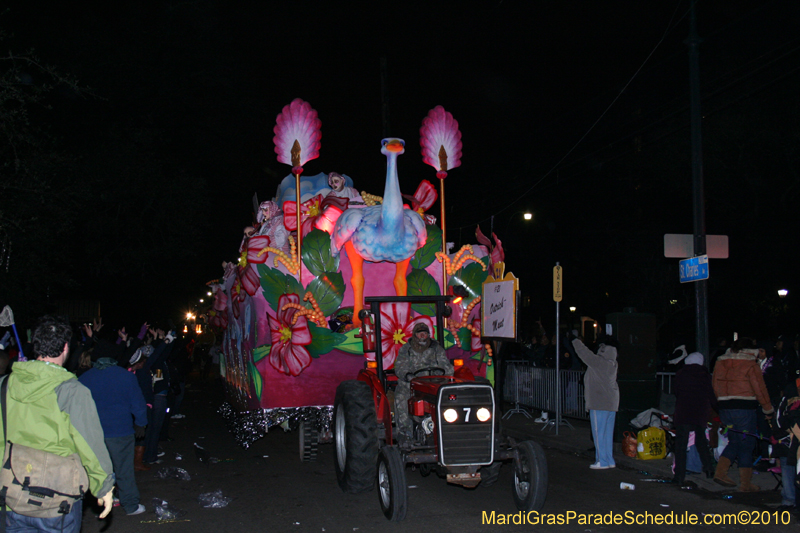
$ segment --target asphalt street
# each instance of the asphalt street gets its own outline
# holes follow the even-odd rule
[[[689,492],[659,481],[657,476],[623,465],[613,470],[590,471],[591,458],[544,442],[549,470],[549,494],[541,512],[570,523],[543,525],[534,523],[543,516],[532,514],[521,525],[512,497],[512,467],[504,465],[497,485],[470,490],[448,484],[434,474],[423,477],[419,471],[407,466],[408,512],[404,522],[389,523],[381,512],[376,491],[353,495],[343,493],[337,485],[333,462],[333,444],[321,445],[317,462],[303,464],[299,459],[297,433],[275,429],[247,449],[238,446],[217,411],[223,399],[220,389],[191,382],[182,411],[187,417],[171,424],[172,441],[163,443],[164,462],[148,472],[137,472],[137,480],[146,513],[129,517],[117,506],[108,520],[97,520],[97,510],[88,505],[84,512],[83,533],[182,532],[248,532],[252,531],[349,532],[395,531],[402,532],[545,531],[637,531],[688,531],[724,527],[725,531],[749,531],[798,530],[795,516],[778,512],[769,503],[781,500],[778,493],[753,494],[713,493],[700,488]],[[672,522],[726,513],[728,525],[688,526],[671,524],[651,525],[659,517]],[[199,495],[220,490],[231,502],[220,508],[203,508],[198,501]],[[171,508],[182,512],[179,518],[160,520],[154,512],[153,499],[166,500]],[[156,474],[160,468],[182,467],[192,480],[160,479]],[[193,443],[202,445],[211,461],[199,461]],[[616,519],[623,524],[579,523],[588,520],[612,521]],[[622,482],[635,485],[635,490],[620,490]],[[749,524],[730,524],[733,515]],[[637,520],[649,520],[648,525],[634,524]]]

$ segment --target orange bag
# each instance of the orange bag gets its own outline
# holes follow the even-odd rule
[[[629,457],[633,458],[637,458],[637,447],[638,443],[636,437],[629,431],[623,432],[622,449],[623,454]]]

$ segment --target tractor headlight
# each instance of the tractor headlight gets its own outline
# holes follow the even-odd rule
[[[484,422],[488,421],[491,417],[491,413],[489,409],[483,407],[479,409],[478,410],[476,414],[477,417],[480,422]]]
[[[451,408],[444,410],[443,416],[445,420],[449,423],[451,423],[455,422],[458,418],[458,414],[456,410]]]

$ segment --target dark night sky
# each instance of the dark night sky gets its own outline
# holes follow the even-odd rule
[[[542,306],[546,304],[553,261],[565,261],[567,295],[572,274],[578,305],[599,316],[636,299],[624,292],[613,303],[603,300],[605,279],[615,276],[614,262],[626,263],[624,255],[598,269],[591,268],[598,254],[629,250],[623,222],[603,229],[609,206],[624,221],[628,207],[646,213],[673,212],[668,225],[655,221],[646,238],[652,240],[653,264],[665,264],[657,254],[663,233],[691,233],[688,108],[688,0],[616,1],[499,1],[475,3],[378,3],[358,9],[334,2],[182,2],[58,3],[34,1],[14,2],[0,21],[19,48],[35,47],[38,55],[92,88],[97,98],[64,98],[53,112],[52,123],[75,153],[91,154],[94,143],[114,130],[142,126],[158,132],[173,169],[203,180],[211,201],[204,238],[195,244],[199,257],[189,265],[170,257],[153,275],[176,280],[176,292],[188,299],[192,289],[221,274],[220,261],[234,259],[243,227],[249,222],[253,192],[268,200],[289,168],[276,162],[271,136],[277,113],[296,96],[315,107],[323,123],[321,157],[306,165],[306,174],[337,171],[353,176],[357,189],[382,194],[386,159],[378,152],[382,131],[380,59],[387,59],[390,134],[406,139],[406,152],[398,162],[402,190],[410,195],[421,179],[435,180],[434,171],[422,163],[418,145],[420,123],[432,107],[442,104],[459,122],[464,139],[462,166],[450,172],[447,183],[449,241],[471,242],[476,222],[488,233],[490,216],[507,247],[507,262]],[[697,7],[705,111],[727,112],[755,98],[797,96],[799,4],[787,1],[701,0]],[[681,147],[684,161],[671,170],[687,181],[662,192],[649,190],[645,206],[611,177],[640,164],[627,162],[635,146],[644,147],[651,162],[662,157],[667,166],[676,158],[657,151],[664,144]],[[708,214],[708,233],[727,233],[723,208]],[[725,183],[707,163],[707,195],[713,201],[716,188]],[[521,209],[535,210],[535,226],[515,227]],[[721,143],[712,124],[704,133],[707,143]],[[797,282],[794,274],[781,283]]]

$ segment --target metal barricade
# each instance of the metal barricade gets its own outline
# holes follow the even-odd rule
[[[667,394],[675,394],[675,391],[673,389],[674,384],[675,372],[657,372],[656,377],[659,387],[659,392]]]
[[[515,410],[521,405],[555,414],[556,410],[556,388],[558,380],[561,385],[561,408],[562,416],[588,420],[589,416],[585,408],[585,400],[583,383],[582,379],[583,371],[567,370],[560,370],[560,380],[556,379],[556,370],[551,368],[544,368],[534,367],[522,362],[508,362],[507,367],[504,391],[504,397],[515,403]]]

